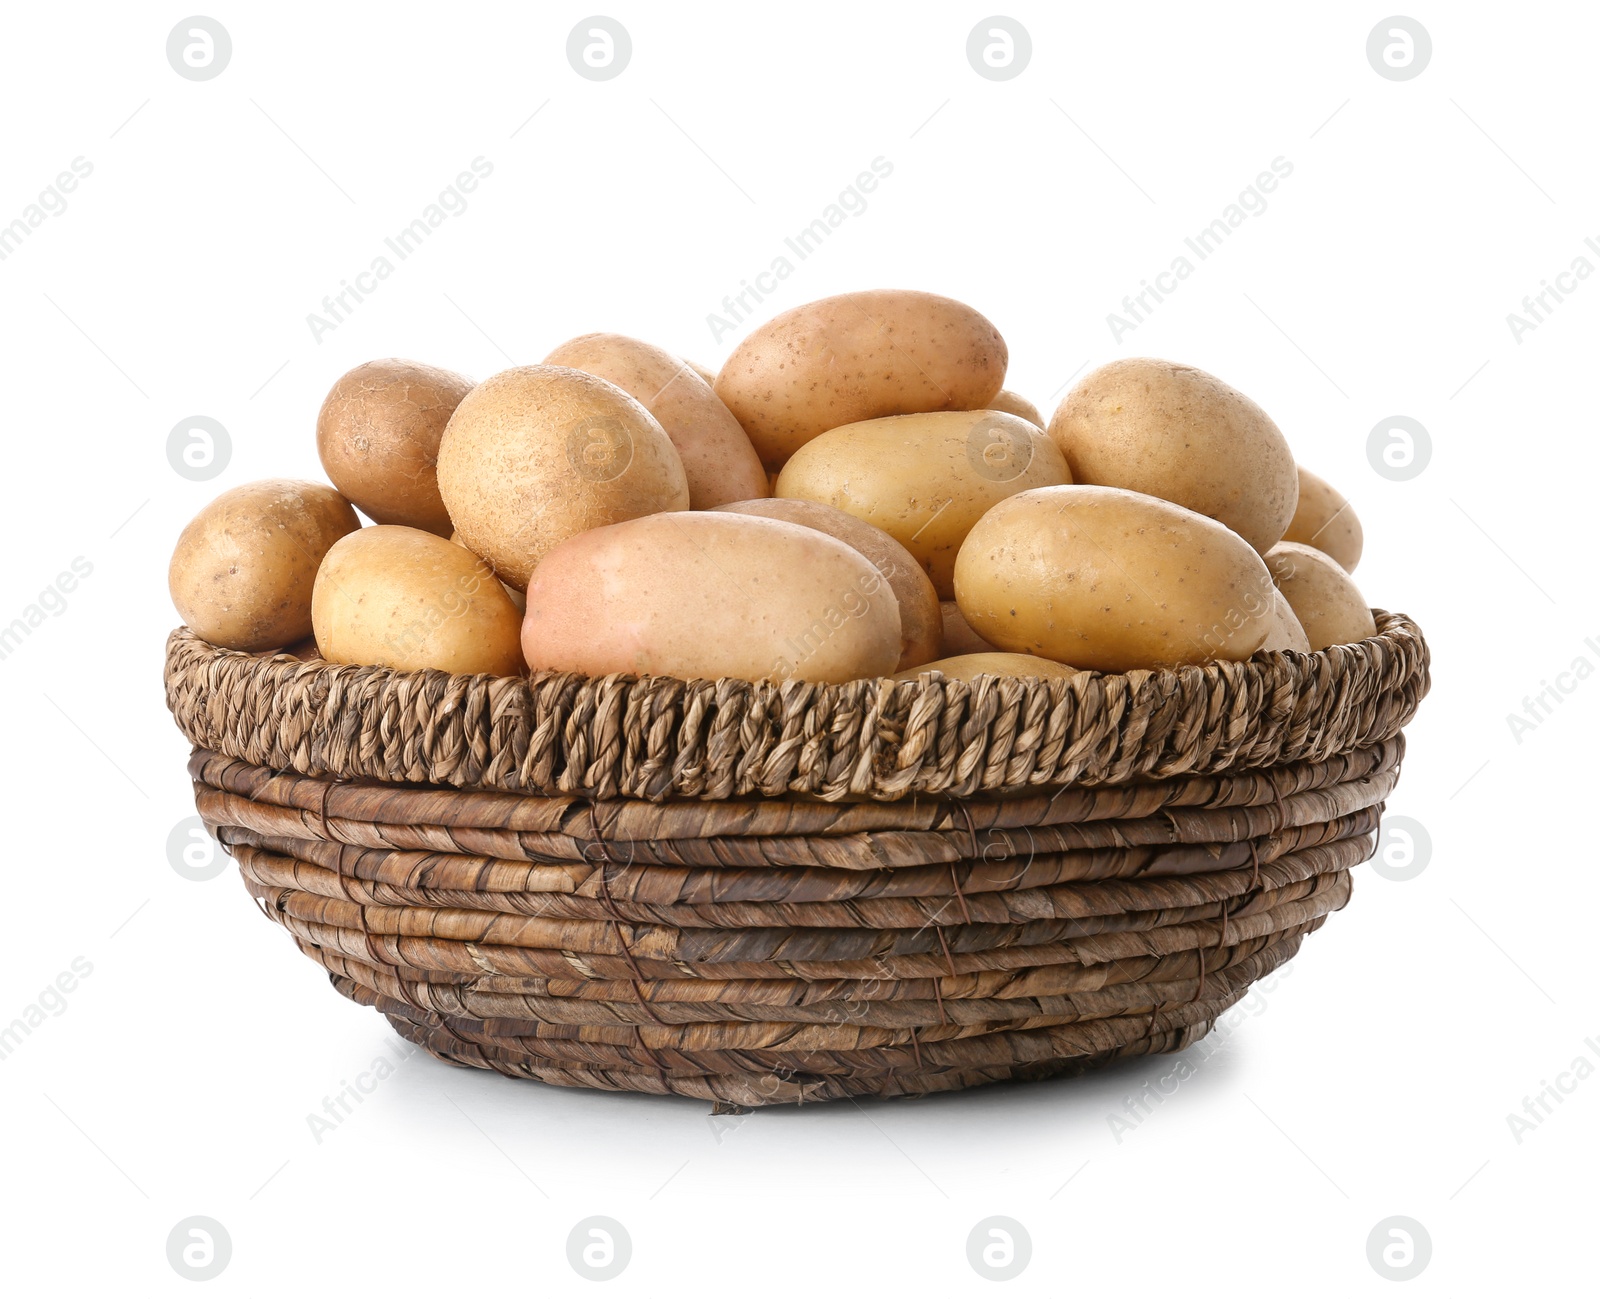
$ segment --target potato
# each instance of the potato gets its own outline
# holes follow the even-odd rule
[[[695,361],[686,358],[685,363],[709,386],[714,387],[718,375],[715,371]]]
[[[1062,454],[1042,432],[1017,415],[979,410],[886,417],[838,427],[807,443],[781,471],[777,485],[777,496],[821,501],[864,519],[894,536],[929,573],[942,599],[951,597],[955,557],[968,531],[993,504],[1026,489],[1071,482]]]
[[[316,577],[312,606],[317,647],[329,663],[352,663],[412,670],[430,668],[452,673],[514,676],[523,670],[519,639],[521,620],[516,608],[488,564],[468,550],[426,531],[394,525],[379,525],[348,535],[329,550]]]
[[[1117,487],[1156,496],[1220,521],[1263,554],[1282,538],[1296,509],[1297,469],[1286,440],[1271,419],[1250,399],[1205,371],[1147,357],[1116,360],[1090,373],[1069,392],[1051,419],[1048,432],[1066,456],[1075,483]]]
[[[786,311],[752,332],[735,350],[719,373],[715,390],[743,426],[768,469],[780,469],[800,447],[831,428],[885,416],[930,412],[983,410],[1000,390],[1008,361],[1006,345],[995,327],[975,310],[951,299],[916,291],[876,290],[828,298]]]
[[[1349,573],[1354,573],[1361,557],[1364,541],[1361,523],[1348,501],[1325,480],[1301,466],[1298,470],[1299,495],[1296,510],[1283,537],[1284,541],[1311,545],[1329,555]]]
[[[1113,672],[1249,658],[1265,641],[1271,629],[1271,579],[1260,556],[1241,538],[1216,521],[1151,496],[1101,486],[1065,486],[1031,490],[1002,501],[979,520],[961,548],[955,567],[956,599],[972,630],[1004,651],[1037,654],[1082,668]]]
[[[1019,394],[1007,389],[1003,389],[986,403],[986,409],[1015,415],[1026,420],[1042,430],[1046,428],[1046,422],[1037,407]]]
[[[928,576],[912,556],[899,542],[882,530],[837,508],[811,501],[782,499],[759,499],[718,506],[718,511],[780,520],[812,528],[830,535],[863,554],[881,572],[897,599],[901,622],[901,654],[897,667],[903,669],[938,658],[944,650],[939,598]]]
[[[1309,653],[1310,647],[1306,633],[1282,592],[1275,588],[1273,594],[1273,604],[1271,613],[1272,627],[1261,649],[1267,651],[1282,651],[1286,650]]]
[[[520,615],[525,612],[526,600],[524,591],[518,589],[507,584],[502,581],[502,585]],[[458,533],[452,532],[449,539],[452,543],[466,548]]]
[[[646,342],[614,334],[594,333],[569,340],[550,353],[543,364],[575,368],[608,380],[638,400],[656,419],[679,453],[688,482],[691,509],[704,509],[768,495],[768,480],[761,462],[742,427],[712,389],[684,361]]]
[[[941,601],[941,619],[943,626],[945,652],[958,656],[999,652],[994,647],[974,632],[961,614],[959,607],[954,600]]]
[[[952,681],[972,682],[979,676],[1022,678],[1070,677],[1077,674],[1078,669],[1047,659],[1031,655],[999,652],[965,654],[930,662],[913,669],[896,673],[896,680],[915,680],[924,672],[939,671]]]
[[[352,506],[330,486],[301,480],[269,479],[246,484],[224,492],[199,512],[181,532],[169,566],[169,591],[182,620],[205,641],[223,648],[258,651],[288,646],[312,633],[312,589],[321,559],[337,540],[361,527]]]
[[[337,380],[325,399],[317,420],[317,449],[327,476],[343,495],[378,524],[402,524],[447,536],[452,526],[437,486],[436,468],[440,439],[453,412],[473,385],[472,381],[452,372],[405,360],[384,358],[359,365]]]
[[[569,671],[595,677],[616,673],[707,679],[843,681],[892,673],[901,655],[900,615],[893,590],[869,560],[847,544],[814,529],[779,520],[717,512],[661,514],[587,531],[550,550],[532,577],[522,635],[523,652],[530,668]]]
[[[504,581],[523,590],[540,558],[559,542],[588,529],[654,513],[689,508],[688,485],[679,455],[653,415],[625,391],[594,375],[565,367],[531,366],[502,371],[471,390],[451,418],[439,449],[439,489],[464,545],[487,560]]]
[[[1311,651],[1319,651],[1333,645],[1352,644],[1376,635],[1375,619],[1360,591],[1340,564],[1322,551],[1302,543],[1284,542],[1272,548],[1265,557],[1274,582],[1289,604],[1305,633]]]

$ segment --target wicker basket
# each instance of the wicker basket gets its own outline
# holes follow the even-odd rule
[[[735,1106],[952,1090],[985,1082],[1071,1073],[1128,1056],[1183,1049],[1350,897],[1350,869],[1367,858],[1403,753],[1402,729],[1428,688],[1428,649],[1406,617],[1375,611],[1378,635],[1357,645],[1165,672],[960,684],[938,676],[832,685],[537,674],[532,680],[402,672],[219,650],[179,629],[166,646],[167,704],[196,749],[190,763],[200,815],[237,861],[248,890],[348,998],[381,1009],[399,1033],[443,1060],[557,1084],[696,1096]]]

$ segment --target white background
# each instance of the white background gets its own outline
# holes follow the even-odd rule
[[[1398,1213],[1424,1224],[1434,1256],[1406,1294],[1485,1295],[1588,1286],[1600,1077],[1585,1080],[1519,1143],[1505,1117],[1600,1041],[1595,954],[1594,730],[1600,686],[1585,681],[1519,743],[1505,719],[1580,655],[1600,665],[1593,562],[1597,282],[1588,281],[1518,343],[1505,318],[1599,236],[1593,6],[1424,6],[1433,60],[1413,81],[1381,79],[1364,53],[1381,6],[1015,4],[1033,59],[1013,81],[981,79],[964,53],[982,6],[857,4],[615,5],[633,60],[614,81],[580,79],[564,52],[582,7],[518,4],[222,5],[233,60],[214,81],[180,79],[164,56],[172,6],[7,6],[0,46],[0,224],[18,216],[78,156],[94,171],[0,268],[7,560],[0,568],[0,624],[18,616],[76,556],[94,572],[0,667],[7,818],[0,1024],[19,1014],[79,956],[93,971],[1,1067],[7,1292],[192,1293],[164,1253],[174,1223],[200,1213],[226,1226],[233,1260],[204,1294],[593,1293],[566,1260],[568,1230],[592,1213],[624,1223],[634,1256],[606,1293],[990,1293],[964,1252],[972,1225],[997,1213],[1022,1222],[1034,1245],[1016,1295],[1285,1289],[1316,1296],[1389,1293],[1365,1255],[1372,1226]],[[1348,493],[1366,525],[1365,594],[1420,620],[1436,661],[1392,811],[1427,827],[1433,857],[1406,883],[1359,870],[1355,895],[1173,1096],[1118,1142],[1106,1117],[1171,1060],[1139,1062],[1096,1077],[898,1103],[843,1103],[712,1122],[703,1102],[558,1090],[411,1059],[318,1144],[306,1117],[395,1041],[380,1016],[342,1001],[227,873],[195,884],[168,866],[167,834],[193,810],[180,738],[161,703],[166,561],[180,526],[218,490],[267,475],[318,476],[313,418],[333,379],[366,358],[405,355],[482,377],[590,329],[635,334],[715,367],[733,347],[705,319],[880,155],[894,172],[759,313],[866,286],[920,287],[971,301],[1006,334],[1014,387],[1048,411],[1083,365],[1146,352],[1212,369],[1260,401],[1308,463]],[[315,342],[305,318],[480,155],[494,170],[456,215],[340,326]],[[1105,318],[1280,155],[1294,173],[1135,333],[1114,342]],[[219,479],[186,482],[166,462],[168,430],[199,413],[227,427],[234,454]],[[1425,473],[1396,484],[1369,467],[1368,431],[1396,413],[1422,421],[1435,448]]]

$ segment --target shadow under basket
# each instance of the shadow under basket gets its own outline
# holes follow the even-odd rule
[[[1358,644],[1171,671],[958,683],[937,675],[836,685],[536,674],[530,679],[407,672],[219,650],[180,628],[166,645],[166,701],[195,750],[190,763],[200,817],[232,855],[252,896],[349,999],[378,1008],[401,1035],[447,1062],[563,1085],[694,1096],[733,1106],[919,1094],[1076,1072],[1131,1056],[1184,1049],[1350,898],[1352,868],[1371,856],[1383,803],[1398,778],[1405,726],[1428,688],[1428,648],[1407,617],[1375,610],[1378,635]]]

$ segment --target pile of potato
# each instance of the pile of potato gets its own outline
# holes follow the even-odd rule
[[[535,671],[835,682],[937,670],[954,679],[1125,671],[1244,659],[1261,650],[1310,652],[1374,635],[1373,616],[1350,577],[1362,551],[1361,525],[1340,493],[1298,465],[1277,425],[1249,398],[1204,371],[1146,357],[1113,361],[1079,381],[1049,420],[1004,385],[1008,349],[994,325],[967,305],[928,293],[878,290],[825,299],[784,313],[747,336],[716,375],[640,340],[603,333],[561,344],[541,364],[510,369],[481,382],[401,359],[362,364],[335,383],[317,419],[319,457],[333,485],[275,479],[231,489],[202,510],[180,535],[168,576],[176,608],[197,635],[218,646],[358,664],[504,675]]]

